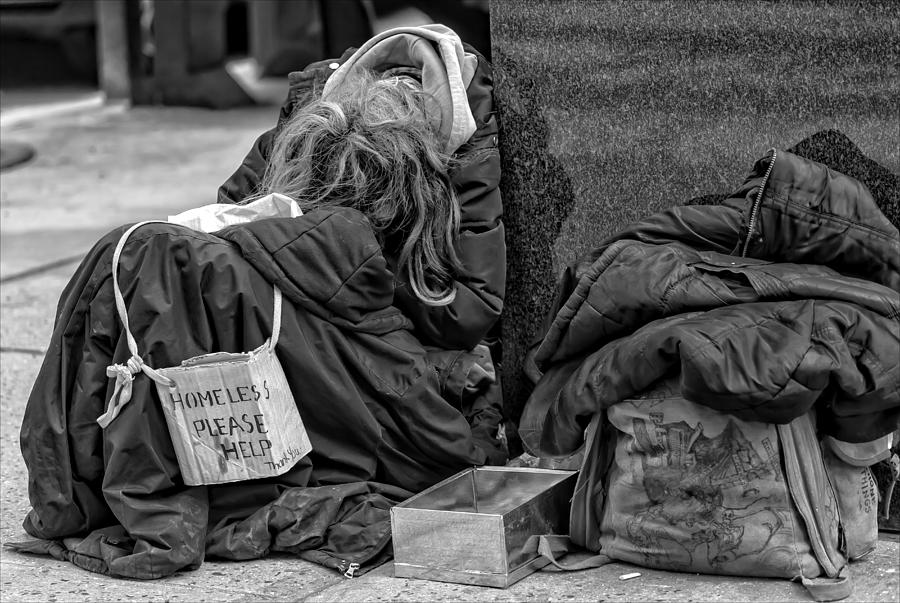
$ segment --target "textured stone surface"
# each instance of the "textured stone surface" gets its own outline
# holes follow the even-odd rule
[[[670,206],[708,195],[726,193],[740,184],[753,162],[771,147],[785,149],[818,132],[834,128],[850,138],[866,156],[896,175],[899,171],[896,97],[900,91],[896,30],[900,4],[888,2],[834,3],[743,3],[651,1],[617,2],[492,0],[491,5],[492,48],[504,170],[502,180],[509,251],[507,300],[503,325],[504,355],[503,374],[508,410],[517,419],[529,388],[519,374],[526,345],[538,330],[560,269],[630,222]]]

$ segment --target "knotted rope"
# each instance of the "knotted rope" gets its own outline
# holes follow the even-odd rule
[[[167,387],[172,387],[174,384],[172,380],[162,375],[144,363],[140,357],[135,355],[128,359],[127,364],[114,364],[107,367],[106,372],[107,376],[116,380],[113,392],[105,412],[97,418],[97,422],[102,428],[106,428],[118,415],[124,405],[130,401],[132,394],[134,375],[141,371],[156,382]]]
[[[104,429],[116,418],[123,407],[131,400],[134,376],[137,372],[142,372],[158,383],[170,387],[174,385],[172,381],[145,364],[138,351],[136,342],[130,330],[125,302],[119,286],[117,273],[120,255],[129,236],[138,228],[146,224],[155,222],[166,223],[160,220],[151,220],[137,223],[130,227],[120,238],[114,252],[112,262],[112,272],[114,293],[117,310],[125,332],[127,343],[131,356],[125,364],[113,364],[107,367],[106,372],[107,376],[116,379],[113,393],[110,399],[105,412],[97,418],[97,423]]]

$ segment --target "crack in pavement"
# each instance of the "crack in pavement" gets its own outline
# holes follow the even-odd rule
[[[47,353],[45,349],[26,348],[14,347],[0,346],[0,353],[14,353],[30,355],[37,356],[41,356]]]
[[[0,278],[0,283],[6,283],[34,276],[44,272],[82,260],[84,257],[84,253],[78,255],[65,258],[27,269],[17,273]]]

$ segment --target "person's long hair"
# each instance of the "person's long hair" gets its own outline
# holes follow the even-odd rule
[[[442,143],[425,114],[423,92],[418,82],[408,77],[379,78],[368,72],[358,77],[327,100],[319,99],[298,108],[284,124],[275,139],[258,194],[281,193],[296,200],[304,212],[324,206],[349,206],[366,215],[383,245],[398,247],[397,268],[406,272],[414,294],[426,304],[445,305],[455,298],[454,275],[461,265],[454,246],[459,232],[460,210],[449,176],[450,157],[442,151]]]

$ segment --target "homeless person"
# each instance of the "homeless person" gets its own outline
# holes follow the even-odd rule
[[[21,433],[32,507],[23,528],[39,540],[15,546],[21,551],[50,554],[96,572],[127,578],[157,578],[200,566],[206,555],[232,559],[260,558],[272,550],[294,553],[352,576],[390,558],[390,506],[468,466],[507,461],[500,437],[499,389],[487,347],[477,345],[489,334],[502,307],[505,272],[490,66],[443,26],[395,29],[338,61],[318,63],[292,78],[291,95],[276,129],[265,134],[224,190],[241,197],[221,200],[239,202],[277,193],[290,197],[304,212],[298,217],[261,219],[208,233],[176,225],[148,224],[131,233],[114,265],[113,251],[125,227],[104,236],[87,255],[61,296],[50,346],[29,399]],[[280,476],[226,484],[185,485],[154,385],[140,367],[175,367],[184,359],[213,352],[244,352],[258,347],[273,334],[275,286],[283,296],[277,352],[313,450]],[[130,397],[104,429],[98,423],[117,384],[106,372],[113,365],[130,367]],[[116,316],[112,272],[114,268],[140,356],[135,358]]]

